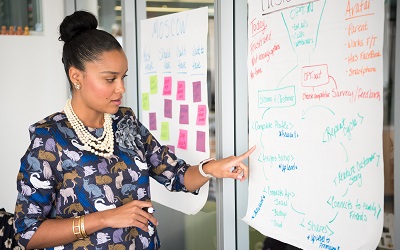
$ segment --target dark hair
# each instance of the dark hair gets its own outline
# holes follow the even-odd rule
[[[115,50],[122,50],[120,43],[109,33],[105,31],[97,29],[98,23],[97,19],[92,13],[85,11],[75,11],[72,15],[66,16],[60,25],[59,29],[60,35],[59,40],[64,42],[62,57],[62,60],[66,74],[70,83],[70,88],[72,92],[72,83],[68,73],[70,67],[73,66],[80,70],[85,71],[84,63],[98,60],[101,55],[105,52]]]

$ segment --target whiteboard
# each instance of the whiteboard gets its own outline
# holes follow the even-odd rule
[[[304,249],[375,249],[381,236],[383,223],[383,157],[382,146],[383,112],[383,64],[382,55],[383,43],[384,1],[339,1],[335,0],[295,1],[249,0],[248,37],[249,140],[249,145],[257,144],[257,149],[250,157],[250,170],[247,213],[243,220],[262,234]]]
[[[210,157],[209,140],[209,120],[207,82],[207,45],[208,23],[208,7],[147,19],[141,21],[141,49],[140,53],[141,77],[141,97],[142,122],[162,145],[166,145],[180,158],[192,165],[198,165],[200,161]],[[180,192],[171,192],[151,178],[150,187],[153,200],[168,207],[187,214],[195,214],[202,208],[207,200],[209,187],[208,181],[201,189],[198,195]]]

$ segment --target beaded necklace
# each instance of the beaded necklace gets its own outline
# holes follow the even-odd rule
[[[83,147],[84,150],[94,153],[96,155],[108,158],[113,155],[114,147],[114,137],[112,125],[112,121],[111,114],[105,113],[104,114],[103,134],[98,138],[97,138],[90,133],[82,122],[77,116],[74,112],[71,104],[71,100],[68,99],[65,106],[64,110],[68,120],[72,126],[80,141],[84,144]]]

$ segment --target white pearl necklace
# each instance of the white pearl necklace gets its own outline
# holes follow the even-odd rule
[[[82,122],[77,116],[74,112],[71,104],[71,100],[68,99],[64,109],[66,115],[68,120],[72,126],[76,133],[80,141],[84,144],[83,147],[84,150],[88,151],[100,156],[107,158],[111,157],[113,155],[114,147],[114,137],[112,125],[112,121],[111,114],[105,113],[104,114],[103,134],[98,138],[92,135],[86,128]]]

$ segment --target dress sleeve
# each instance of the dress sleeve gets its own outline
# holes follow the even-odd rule
[[[31,142],[25,154],[21,159],[19,172],[17,176],[17,187],[18,195],[16,200],[15,213],[14,211],[16,238],[20,246],[25,248],[31,238],[43,221],[47,218],[53,218],[52,213],[55,207],[55,200],[56,180],[53,173],[56,169],[59,162],[59,156],[55,141],[49,132],[49,129],[44,126],[37,126],[33,125],[30,127],[31,137]]]

